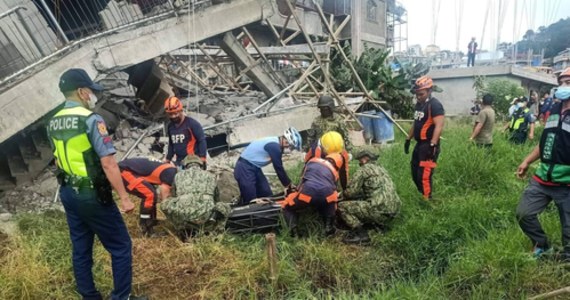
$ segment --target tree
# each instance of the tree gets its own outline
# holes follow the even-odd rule
[[[525,95],[525,90],[519,85],[511,81],[507,80],[494,80],[489,83],[487,87],[486,92],[492,95],[494,99],[494,106],[497,113],[504,116],[508,114],[508,109],[510,106],[511,101],[515,98],[521,97]]]
[[[393,112],[404,118],[411,118],[414,109],[413,96],[410,91],[415,80],[429,71],[429,66],[424,64],[413,64],[415,65],[403,64],[398,61],[395,62],[401,66],[400,72],[394,72],[387,62],[388,57],[390,53],[389,50],[377,49],[366,47],[358,59],[354,58],[351,53],[351,48],[347,43],[343,48],[345,52],[350,58],[357,72],[364,84],[367,90],[371,91],[372,97],[381,101],[386,101]],[[345,91],[351,89],[360,92],[360,88],[353,78],[352,73],[338,52],[333,50],[331,57],[331,64],[330,73],[334,79],[333,83],[336,89],[340,91]],[[435,86],[434,91],[442,91]]]

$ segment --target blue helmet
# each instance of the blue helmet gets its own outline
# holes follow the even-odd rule
[[[299,132],[293,127],[291,127],[284,131],[284,136],[287,141],[292,149],[300,150],[302,145],[302,138]]]

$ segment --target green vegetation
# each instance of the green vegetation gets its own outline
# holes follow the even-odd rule
[[[511,101],[515,98],[523,97],[526,93],[524,89],[518,84],[509,80],[499,79],[489,80],[483,76],[475,76],[475,81],[472,88],[476,91],[477,99],[482,99],[483,95],[488,93],[492,95],[494,99],[493,106],[498,115],[503,117],[507,116],[509,107],[511,106]]]
[[[126,216],[133,239],[134,267],[134,288],[137,293],[146,293],[154,299],[256,299],[312,299],[317,298],[360,299],[520,299],[569,285],[570,275],[559,263],[551,261],[534,261],[529,254],[530,243],[518,227],[513,213],[526,182],[515,179],[514,172],[521,159],[531,150],[532,145],[517,147],[508,144],[500,134],[496,134],[493,149],[489,152],[475,147],[467,141],[472,125],[467,121],[454,121],[445,128],[440,160],[435,176],[435,202],[424,202],[413,186],[409,172],[409,155],[404,155],[401,141],[382,151],[380,162],[391,174],[403,203],[403,211],[386,234],[372,233],[373,244],[368,247],[348,246],[340,243],[340,236],[330,239],[319,236],[319,222],[311,222],[311,236],[303,239],[292,239],[284,232],[277,236],[280,274],[274,285],[269,278],[263,235],[236,236],[228,234],[196,238],[185,244],[170,236],[143,240],[136,228],[136,215]],[[19,215],[20,234],[10,238],[0,235],[0,299],[76,299],[71,264],[70,244],[63,213],[50,212],[42,215]],[[110,258],[98,243],[95,249],[95,276],[101,290],[107,295],[112,288]],[[541,217],[553,243],[560,247],[560,231],[557,210],[551,206]]]

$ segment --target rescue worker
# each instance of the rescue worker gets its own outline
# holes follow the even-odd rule
[[[570,193],[570,144],[570,93],[570,68],[566,68],[558,77],[559,87],[554,96],[562,102],[553,104],[539,143],[517,168],[517,176],[522,179],[528,170],[530,164],[539,159],[540,163],[528,185],[522,195],[516,211],[518,221],[522,230],[530,239],[533,244],[533,254],[537,258],[549,250],[551,246],[543,229],[538,219],[538,214],[542,213],[553,199],[558,209],[562,230],[562,241],[563,251],[560,258],[566,262],[570,262],[570,205],[568,197]]]
[[[224,230],[225,222],[231,211],[230,203],[220,202],[216,175],[210,172],[201,169],[202,161],[197,157],[193,155],[189,155],[183,161],[183,170],[178,171],[175,178],[175,189],[174,196],[161,203],[161,209],[180,235],[184,239],[197,230],[212,231]]]
[[[159,161],[145,158],[131,158],[119,162],[119,166],[124,185],[129,193],[138,197],[141,199],[139,221],[139,225],[144,236],[151,236],[153,227],[157,224],[156,215],[157,211],[156,207],[158,200],[157,192],[155,185],[160,186],[160,197],[163,202],[170,194],[170,189],[173,184],[177,169],[172,163],[163,163]]]
[[[509,137],[509,141],[514,144],[524,144],[528,138],[532,140],[534,139],[534,130],[536,118],[531,112],[527,105],[527,100],[524,96],[523,98],[518,104],[517,109],[513,113],[508,124],[504,127],[509,130],[510,135]]]
[[[305,166],[298,189],[298,191],[290,193],[282,203],[283,211],[285,219],[291,231],[292,235],[298,235],[297,227],[298,217],[298,211],[307,207],[313,207],[322,216],[325,226],[325,235],[333,235],[336,231],[334,224],[336,209],[336,205],[338,200],[337,183],[339,179],[339,169],[345,164],[344,159],[340,153],[333,153],[327,155],[324,159],[319,157],[312,158]]]
[[[351,180],[348,188],[342,194],[343,201],[339,203],[338,209],[340,217],[351,230],[347,236],[342,241],[348,243],[365,244],[371,242],[368,233],[364,226],[365,225],[385,226],[388,221],[392,220],[399,211],[401,205],[401,201],[397,193],[392,180],[387,171],[376,163],[378,155],[376,150],[364,148],[357,153],[355,158],[359,160],[360,168],[356,171]]]
[[[437,165],[436,163],[440,152],[440,137],[444,124],[444,109],[439,100],[432,96],[433,82],[429,76],[422,76],[415,81],[414,91],[416,96],[417,102],[415,106],[414,120],[413,125],[410,129],[404,146],[405,154],[409,153],[410,142],[413,137],[417,141],[412,156],[411,162],[412,178],[418,190],[426,201],[432,198],[432,179],[433,173]]]
[[[116,152],[104,121],[101,117],[90,110],[94,108],[97,98],[94,93],[102,91],[103,87],[95,83],[83,69],[69,69],[62,74],[59,81],[59,88],[66,100],[62,108],[50,119],[47,129],[49,138],[54,154],[58,172],[58,180],[60,184],[60,197],[65,210],[73,251],[72,257],[73,267],[78,293],[85,299],[102,299],[102,295],[95,286],[92,273],[93,261],[92,255],[95,234],[107,251],[111,254],[114,287],[110,299],[146,299],[146,297],[130,296],[132,281],[132,244],[127,228],[112,195],[112,187],[117,191],[122,212],[130,213],[134,207],[122,183],[119,169],[114,157]]]
[[[319,99],[317,105],[320,111],[320,116],[316,117],[307,133],[307,142],[304,150],[307,151],[318,141],[325,132],[334,131],[338,132],[344,138],[344,146],[347,151],[350,151],[352,147],[349,137],[349,131],[344,120],[341,116],[334,113],[335,104],[333,98],[327,95],[322,95]]]
[[[261,168],[272,163],[276,173],[281,183],[285,188],[289,192],[295,189],[283,166],[282,157],[285,148],[300,150],[302,145],[302,137],[295,128],[291,127],[286,130],[282,136],[269,137],[254,141],[247,146],[240,156],[235,166],[234,173],[234,177],[238,183],[241,197],[239,204],[244,205],[249,204],[250,200],[273,195],[270,186]]]
[[[183,111],[183,103],[176,97],[168,97],[165,102],[165,110],[170,120],[167,128],[167,132],[169,140],[168,151],[164,162],[171,162],[175,156],[174,164],[179,166],[184,158],[188,155],[197,155],[202,161],[202,167],[205,171],[207,167],[207,147],[205,135],[201,124],[194,119],[185,115]]]
[[[344,141],[342,137],[338,132],[334,131],[329,131],[322,135],[322,137],[315,143],[311,147],[305,155],[304,162],[305,164],[309,162],[312,158],[316,157],[321,158],[325,158],[327,154],[340,153],[343,157],[344,164],[341,167],[339,171],[339,176],[340,184],[343,190],[343,192],[346,188],[348,183],[349,169],[348,163],[350,160],[350,156],[348,152],[344,149]]]

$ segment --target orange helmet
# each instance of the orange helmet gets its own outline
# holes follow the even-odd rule
[[[558,80],[560,84],[560,80],[564,77],[570,77],[570,67],[569,67],[565,69],[559,74],[558,79]]]
[[[164,107],[166,113],[171,113],[178,112],[183,110],[183,106],[181,101],[177,97],[173,96],[166,99]]]
[[[414,90],[416,91],[418,90],[429,89],[433,87],[433,82],[432,78],[427,76],[428,75],[423,75],[425,76],[422,76],[415,81],[415,85]]]
[[[329,161],[334,165],[337,170],[341,168],[342,167],[344,163],[344,159],[340,153],[331,153],[333,154],[329,154],[324,158]]]

